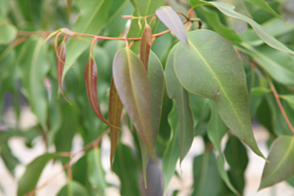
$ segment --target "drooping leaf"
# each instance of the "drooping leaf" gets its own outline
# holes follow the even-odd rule
[[[107,188],[107,184],[105,180],[105,173],[102,167],[102,163],[101,154],[100,150],[97,148],[95,148],[89,152],[87,156],[88,168],[88,177],[91,184],[96,188],[97,192],[100,196],[103,196],[104,194],[105,189]]]
[[[110,126],[111,144],[111,148],[110,159],[111,167],[112,169],[112,164],[113,158],[115,154],[116,149],[119,136],[119,130],[116,128],[114,127],[119,127],[120,125],[121,119],[121,115],[123,107],[122,103],[118,95],[113,79],[112,78],[111,82],[109,100],[109,123],[113,125],[114,126]]]
[[[260,190],[269,186],[271,186],[281,181],[285,180],[289,177],[294,173],[294,137],[292,136],[280,136],[275,140],[271,146],[270,151],[268,157],[269,162],[266,163],[263,172],[262,178],[259,189]]]
[[[217,169],[217,162],[214,155],[212,151],[207,151],[202,155],[195,157],[193,163],[193,177],[194,181],[193,186],[194,190],[192,194],[192,196],[218,196],[221,188],[221,182],[222,182]]]
[[[8,20],[0,13],[0,44],[8,44],[16,38],[17,34],[17,28],[10,24]]]
[[[18,183],[18,189],[17,194],[18,196],[22,196],[28,193],[33,190],[36,186],[40,176],[45,166],[48,162],[48,161],[56,156],[56,154],[50,154],[46,153],[38,157],[34,160],[28,165],[27,164],[26,170],[22,177],[21,178]]]
[[[249,2],[261,7],[263,9],[277,17],[283,19],[282,17],[271,8],[265,0],[246,0]]]
[[[208,104],[208,99],[189,93],[189,97],[190,105],[192,111],[194,122],[194,128],[195,130],[197,126],[199,122],[200,122],[204,112],[205,112],[205,109]]]
[[[73,31],[81,33],[85,33],[97,35],[105,26],[108,18],[109,9],[112,1],[106,0],[88,0],[86,1],[81,1],[81,13],[78,18],[78,19],[73,28]],[[86,48],[90,46],[90,42],[86,42],[82,40],[74,39],[70,39],[67,45],[67,49],[66,64],[71,66],[76,60],[86,49]],[[63,78],[65,74],[66,74],[70,67],[66,66],[64,69]]]
[[[47,131],[47,125],[46,125],[48,105],[45,92],[44,79],[50,68],[47,58],[46,47],[43,43],[43,39],[41,38],[38,40],[32,37],[27,40],[24,44],[26,44],[22,48],[22,54],[19,61],[18,67],[20,71],[20,76],[22,80],[22,91],[28,100],[33,112],[36,116],[43,129]]]
[[[188,152],[192,144],[194,136],[194,125],[192,113],[190,106],[189,97],[189,93],[183,88],[178,79],[175,73],[174,66],[175,53],[178,48],[178,43],[171,51],[168,57],[165,70],[166,84],[167,92],[169,97],[174,99],[178,114],[179,121],[178,128],[178,137],[180,152],[180,156],[181,162]]]
[[[165,196],[170,181],[175,172],[175,169],[177,161],[180,155],[178,139],[178,117],[177,110],[174,103],[173,108],[168,117],[168,119],[171,129],[171,134],[169,142],[166,150],[163,157],[163,164],[162,169],[163,167],[164,185],[164,194]]]
[[[229,134],[229,138],[226,145],[224,153],[227,161],[230,167],[228,174],[232,184],[236,188],[238,192],[242,194],[245,186],[245,175],[244,175],[248,162],[248,157],[247,152],[245,147],[242,143],[238,138],[231,134]]]
[[[147,148],[149,153],[157,164],[156,156],[153,149],[154,145],[152,129],[150,111],[150,87],[147,74],[143,64],[137,55],[128,48],[124,48],[117,52],[113,62],[113,76],[115,85],[120,98],[130,117],[139,134]]]
[[[95,113],[100,120],[109,125],[109,124],[104,117],[100,109],[100,107],[98,103],[97,88],[97,66],[95,60],[91,57],[89,57],[89,59],[86,64],[85,69],[84,75],[88,98]]]
[[[188,33],[191,48],[190,52],[183,44],[179,44],[175,53],[174,66],[176,75],[183,87],[188,91],[194,94],[214,100],[218,111],[225,124],[259,156],[264,157],[257,145],[253,135],[251,124],[251,120],[249,112],[249,108],[248,93],[246,85],[244,69],[237,54],[229,43],[219,35],[211,31],[205,30],[198,30]],[[183,63],[183,58],[186,61]]]
[[[251,93],[256,96],[261,96],[266,94],[270,92],[271,92],[271,90],[263,87],[256,87],[251,89]]]
[[[293,55],[288,54],[280,51],[275,50],[265,45],[262,45],[257,47],[253,47],[245,43],[240,44],[246,49],[240,49],[247,54],[248,54],[254,58],[256,62],[262,66],[272,78],[281,83],[285,85],[292,86],[294,85],[294,69],[292,65],[292,63],[294,59]]]
[[[113,165],[113,170],[118,176],[121,182],[121,187],[120,191],[122,196],[139,195],[138,185],[139,173],[138,169],[138,165],[130,148],[123,144],[119,142],[118,145]]]
[[[145,25],[141,40],[140,51],[140,58],[145,68],[147,72],[148,70],[148,63],[150,50],[152,43],[152,31],[149,25],[147,25],[149,24]]]
[[[183,24],[180,18],[174,10],[169,6],[165,6],[157,9],[156,12],[157,17],[164,23],[179,40],[188,48],[189,48],[189,46],[187,34]]]
[[[225,169],[225,161],[221,148],[221,141],[223,137],[226,133],[227,132],[227,128],[225,124],[223,123],[218,114],[214,104],[210,99],[209,103],[211,110],[211,117],[208,126],[208,136],[211,142],[212,142],[215,149],[218,153],[219,154],[217,158],[217,166],[220,177],[221,177],[231,191],[235,193],[237,195],[239,195],[238,191],[235,189],[230,180],[226,170]]]
[[[65,42],[62,42],[58,47],[56,46],[55,50],[57,58],[56,62],[56,66],[58,82],[60,91],[65,98],[63,91],[62,84],[62,76],[64,68],[65,61],[66,57],[66,46]]]
[[[72,0],[67,0],[67,6],[68,18],[70,21],[70,14],[71,8]]]
[[[226,3],[220,2],[209,2],[198,0],[189,0],[189,1],[192,6],[207,5],[216,7],[216,8],[224,14],[230,17],[242,20],[246,22],[250,25],[251,25],[254,30],[259,37],[268,45],[278,50],[292,54],[294,54],[294,52],[288,48],[280,42],[270,34],[265,31],[259,24],[250,18],[239,13],[234,10],[234,6]]]
[[[57,195],[58,196],[88,196],[89,194],[87,190],[83,185],[78,182],[70,180],[69,180],[67,184],[62,187],[62,188]]]
[[[0,156],[5,164],[5,165],[11,174],[14,176],[15,172],[15,167],[19,164],[20,164],[19,160],[14,156],[7,142],[6,143],[2,143],[0,146]]]
[[[150,108],[151,120],[153,137],[153,141],[156,141],[159,130],[159,127],[161,118],[161,114],[164,92],[164,74],[160,60],[159,60],[155,54],[151,51],[148,62],[148,76],[150,87],[150,93],[151,97],[150,102],[151,103]],[[143,173],[144,178],[146,183],[146,171],[150,156],[147,149],[143,144],[142,138],[138,137],[141,150]]]
[[[205,20],[209,25],[211,28],[224,37],[230,40],[240,42],[242,41],[239,35],[234,30],[229,28],[222,23],[217,12],[216,12],[205,7],[202,6],[197,8],[205,18]]]

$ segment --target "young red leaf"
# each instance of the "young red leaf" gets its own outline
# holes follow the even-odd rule
[[[95,62],[93,58],[91,57],[90,57],[86,64],[85,69],[84,75],[85,79],[87,94],[88,98],[93,109],[98,118],[108,125],[110,124],[105,120],[105,119],[102,114],[98,103],[97,88],[97,67]]]
[[[64,95],[62,87],[62,76],[65,62],[66,56],[66,47],[65,42],[62,42],[58,47],[56,43],[55,46],[55,50],[57,57],[57,64],[56,62],[57,70],[57,74],[58,80],[60,91],[65,99],[67,101],[71,104],[66,98]]]
[[[162,6],[156,10],[156,14],[159,19],[164,23],[179,40],[188,48],[189,48],[189,44],[187,34],[185,29],[180,18],[174,10],[169,6]]]
[[[122,109],[123,109],[123,105],[119,97],[114,83],[113,78],[112,78],[111,82],[109,100],[109,123],[117,127],[119,127],[120,126]],[[112,161],[115,154],[116,149],[119,136],[119,129],[111,126],[110,125],[111,143],[110,163],[112,169]]]
[[[150,106],[150,87],[147,74],[143,64],[137,55],[128,48],[124,48],[117,52],[114,59],[113,64],[113,74],[114,82],[118,92],[119,96],[131,119],[135,127],[147,148],[151,156],[158,165],[156,157],[153,147],[154,147],[153,135],[151,123]]]
[[[146,71],[148,71],[148,62],[150,50],[152,43],[152,31],[149,25],[147,24],[146,24],[143,32],[141,41],[140,50],[140,58],[143,63],[145,67]]]

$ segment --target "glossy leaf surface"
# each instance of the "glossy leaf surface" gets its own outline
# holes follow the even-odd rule
[[[25,172],[21,178],[18,183],[18,189],[17,194],[18,196],[22,196],[28,193],[33,190],[36,186],[40,176],[45,166],[48,162],[48,161],[56,156],[55,154],[44,154],[40,156],[39,156],[28,165],[27,164],[26,170]]]
[[[189,45],[186,31],[179,16],[177,14],[170,6],[165,6],[157,9],[156,12],[157,17],[164,23],[179,40],[188,48],[189,48]]]
[[[238,56],[230,44],[223,38],[214,32],[206,30],[199,30],[188,33],[191,49],[190,53],[181,43],[176,49],[174,63],[176,75],[185,89],[194,94],[214,100],[218,111],[225,124],[259,156],[264,157],[258,147],[254,138],[251,126],[251,120],[249,112],[249,103],[244,70]],[[185,63],[183,63],[183,59],[185,59]]]
[[[190,107],[189,96],[188,92],[183,88],[178,79],[175,72],[174,67],[175,62],[174,61],[175,57],[175,53],[179,45],[174,46],[169,55],[167,61],[165,70],[166,84],[167,92],[169,97],[175,100],[175,104],[177,109],[179,121],[178,128],[178,137],[180,152],[180,156],[181,162],[188,152],[192,144],[194,136],[194,125],[192,112]],[[185,49],[185,51],[189,49]]]
[[[132,121],[148,150],[152,158],[157,162],[153,147],[154,145],[152,129],[150,111],[150,87],[147,74],[143,64],[137,55],[128,48],[125,48],[118,51],[114,59],[113,66],[113,74],[114,82],[118,92],[120,98],[130,117]]]
[[[259,190],[269,186],[271,186],[281,181],[285,180],[289,177],[294,173],[294,137],[292,136],[280,136],[275,140],[270,149],[270,151],[268,157],[269,163],[266,163],[263,172],[262,179],[260,185]]]

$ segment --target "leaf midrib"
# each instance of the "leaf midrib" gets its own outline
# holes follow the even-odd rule
[[[142,117],[141,113],[138,108],[139,108],[138,100],[137,99],[135,94],[135,90],[133,85],[134,83],[132,72],[131,64],[131,60],[129,59],[131,59],[130,55],[129,50],[130,49],[126,48],[127,53],[128,65],[130,78],[131,84],[132,93],[133,95],[136,107],[136,111],[137,110],[140,121],[140,124],[143,125],[143,129],[142,132],[146,138],[144,139],[146,140],[147,137],[146,136],[146,131],[144,131],[146,127],[145,125],[144,127],[144,121]],[[150,139],[150,138],[148,139],[149,141]],[[148,148],[149,150],[149,147]]]
[[[219,86],[225,97],[229,103],[235,114],[239,122],[243,129],[244,131],[245,129],[244,124],[243,124],[238,115],[232,103],[228,97],[223,87],[215,73],[213,71],[204,58],[192,43],[189,40],[189,42],[191,46],[194,50],[199,56],[209,70],[213,75],[215,79],[219,85]],[[247,135],[249,134],[245,131],[243,132]]]
[[[291,141],[290,145],[289,145],[287,150],[283,157],[281,158],[279,163],[275,168],[271,174],[266,178],[270,180],[271,180],[273,175],[274,175],[274,174],[283,163],[283,161],[287,158],[289,151],[291,151],[292,146],[293,148],[294,142],[294,138],[292,138]]]

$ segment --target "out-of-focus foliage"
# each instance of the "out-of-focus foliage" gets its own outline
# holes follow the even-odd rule
[[[267,159],[261,179],[260,190],[285,180],[294,187],[294,140],[293,136],[294,112],[294,69],[293,65],[294,35],[294,17],[289,5],[294,1],[238,0],[239,4],[234,1],[161,0],[0,0],[0,110],[0,156],[11,175],[15,176],[15,169],[21,162],[12,152],[9,140],[14,137],[21,138],[28,147],[32,147],[34,138],[42,138],[48,151],[28,164],[23,175],[18,181],[18,196],[33,193],[46,164],[51,161],[63,163],[68,180],[57,195],[104,195],[109,187],[116,187],[123,196],[144,195],[143,180],[147,187],[152,175],[147,164],[155,162],[162,168],[163,187],[157,190],[169,195],[169,183],[174,175],[178,176],[175,168],[179,159],[180,165],[190,150],[195,137],[201,137],[205,145],[202,154],[195,156],[193,163],[193,185],[189,188],[190,195],[205,196],[242,195],[246,186],[244,175],[248,162],[246,145],[261,158]],[[251,122],[254,118],[268,130],[270,147],[268,157],[262,154],[254,138]],[[113,172],[121,182],[115,185],[106,180],[106,171],[103,165],[101,144],[102,136],[110,137],[110,163]],[[20,125],[20,115],[25,104],[29,106],[36,119],[36,124],[25,131]],[[84,154],[72,162],[77,154],[71,154],[74,135],[81,135]],[[16,113],[16,123],[10,125],[4,117],[8,107]],[[129,131],[135,149],[121,139]],[[171,195],[178,195],[182,190],[175,190]],[[224,147],[222,143],[224,137],[228,137]]]

